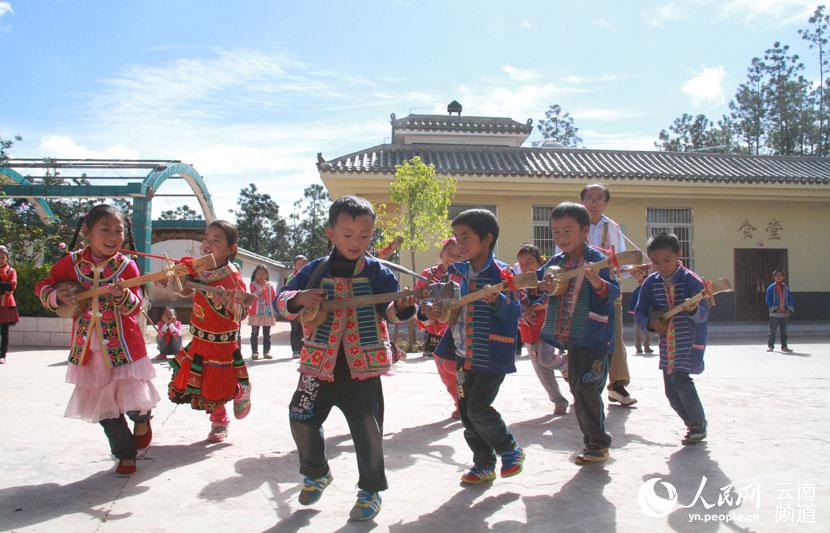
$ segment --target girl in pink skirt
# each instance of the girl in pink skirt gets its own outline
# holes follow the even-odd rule
[[[131,227],[128,219],[112,206],[101,204],[92,208],[79,223],[69,249],[73,249],[80,231],[89,242],[87,248],[67,254],[54,265],[49,276],[36,285],[35,291],[45,308],[55,311],[59,306],[75,304],[74,297],[66,282],[73,282],[87,289],[100,286],[108,286],[106,293],[80,303],[80,311],[73,320],[72,337],[66,381],[75,385],[64,416],[100,423],[109,441],[111,452],[119,460],[115,475],[125,477],[135,473],[137,452],[149,447],[152,437],[150,412],[161,398],[151,381],[155,375],[152,363],[147,357],[144,339],[137,320],[142,301],[140,287],[125,289],[120,282],[139,276],[139,269],[133,260],[119,252],[126,230],[132,247]],[[125,414],[134,422],[133,430],[129,430]]]

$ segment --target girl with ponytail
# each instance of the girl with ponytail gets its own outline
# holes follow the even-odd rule
[[[79,221],[67,254],[54,265],[49,276],[36,285],[35,291],[44,307],[53,311],[62,305],[73,303],[72,291],[67,285],[74,281],[85,289],[100,286],[109,286],[107,295],[94,297],[87,309],[73,320],[72,337],[66,381],[76,385],[64,415],[99,423],[103,428],[113,454],[118,460],[115,475],[125,477],[136,473],[136,453],[149,447],[152,437],[149,414],[161,398],[152,383],[155,374],[152,364],[147,357],[145,343],[137,318],[141,310],[142,294],[139,286],[126,290],[120,282],[139,276],[139,269],[133,260],[119,252],[127,234],[130,248],[134,247],[130,221],[112,205],[100,204],[95,206]],[[81,235],[89,244],[80,250],[73,251]],[[135,423],[131,432],[124,414]]]

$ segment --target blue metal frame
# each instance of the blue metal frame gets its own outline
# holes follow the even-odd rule
[[[28,198],[44,222],[49,223],[54,219],[54,214],[44,199],[52,197],[88,197],[133,198],[132,220],[136,251],[149,254],[151,246],[152,224],[152,199],[155,193],[166,180],[174,176],[181,176],[188,184],[199,202],[205,220],[200,222],[204,225],[216,220],[216,216],[212,201],[203,178],[192,165],[180,163],[173,163],[151,171],[141,183],[134,182],[123,185],[61,185],[53,186],[32,184],[29,180],[11,168],[6,167],[0,168],[0,175],[9,177],[14,184],[0,184],[0,190],[11,196]],[[150,258],[138,257],[137,262],[141,271],[146,273],[149,269]],[[190,226],[185,222],[184,228]]]
[[[26,197],[33,205],[41,218],[49,223],[55,216],[48,204],[41,195],[35,194]],[[32,186],[31,182],[23,176],[11,168],[0,168],[0,175],[5,176],[16,183],[15,190],[22,186]],[[2,189],[6,194],[10,194],[6,189],[7,185],[3,185]]]

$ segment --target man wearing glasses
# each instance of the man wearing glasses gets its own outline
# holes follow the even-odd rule
[[[618,224],[604,214],[612,195],[606,186],[602,184],[589,184],[580,191],[580,201],[590,213],[590,228],[588,238],[588,244],[610,251],[612,245],[617,253],[625,251],[625,238]],[[622,320],[622,300],[621,296],[615,301],[614,314],[616,336],[615,347],[609,363],[608,398],[610,402],[616,402],[624,406],[632,406],[638,401],[624,388],[629,385],[630,377],[627,362],[627,352],[623,341]]]

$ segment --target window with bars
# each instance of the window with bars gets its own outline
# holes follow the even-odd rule
[[[680,242],[681,250],[681,260],[690,269],[694,270],[693,243],[693,217],[692,210],[688,208],[647,208],[646,239],[661,233],[674,233]]]
[[[551,257],[554,253],[555,247],[549,221],[551,213],[555,206],[534,205],[532,208],[532,222],[533,244],[538,247],[543,257]]]

